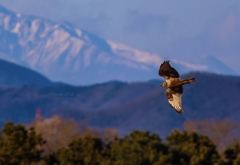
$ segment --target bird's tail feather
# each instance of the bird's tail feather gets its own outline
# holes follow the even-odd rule
[[[188,84],[192,83],[196,81],[196,79],[191,77],[192,78],[188,78],[183,80],[178,81],[177,83],[171,84],[172,86],[170,87],[181,86],[187,84]]]
[[[191,77],[186,79],[185,79],[181,81],[182,85],[187,84],[189,84],[195,82],[196,80],[196,79]]]

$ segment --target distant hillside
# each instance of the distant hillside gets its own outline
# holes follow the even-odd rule
[[[13,120],[17,122],[29,122],[34,120],[35,114],[35,109],[39,106],[42,110],[43,117],[49,117],[55,114],[80,120],[87,119],[90,125],[101,128],[106,127],[116,127],[121,134],[125,134],[134,129],[139,129],[143,130],[147,129],[166,135],[172,128],[181,128],[183,122],[189,119],[202,119],[207,118],[216,119],[228,117],[239,121],[240,111],[240,77],[226,76],[204,73],[193,72],[182,76],[185,77],[196,77],[196,83],[184,86],[183,103],[184,114],[180,115],[173,110],[168,103],[165,94],[165,89],[159,86],[160,81],[155,80],[144,82],[127,83],[116,81],[88,86],[84,86],[76,87],[62,84],[57,86],[44,88],[30,87],[27,86],[15,88],[0,88],[0,101],[1,109],[0,121]]]
[[[0,86],[16,86],[29,85],[40,86],[40,87],[53,85],[53,83],[48,79],[42,75],[36,72],[19,65],[5,61],[0,59]]]
[[[168,104],[165,94],[165,89],[158,86],[152,90],[120,106],[101,110],[93,114],[89,113],[87,117],[91,119],[91,123],[97,126],[99,125],[103,127],[106,126],[111,125],[116,127],[124,133],[134,129],[150,129],[153,131],[159,132],[160,134],[165,133],[173,128],[181,128],[183,122],[189,119],[203,119],[207,118],[214,119],[221,119],[227,117],[232,119],[239,120],[240,112],[240,104],[239,100],[240,96],[240,77],[224,76],[206,73],[191,73],[183,76],[184,77],[188,77],[192,76],[197,78],[197,82],[193,84],[184,86],[183,103],[183,108],[185,113],[182,115],[177,114]]]

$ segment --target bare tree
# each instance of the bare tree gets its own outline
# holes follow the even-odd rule
[[[103,131],[99,131],[99,130],[89,126],[86,121],[77,122],[72,119],[64,119],[58,116],[52,116],[54,117],[50,118],[28,125],[35,127],[36,132],[41,134],[42,136],[47,142],[43,147],[44,151],[45,154],[49,154],[54,153],[57,149],[62,148],[67,148],[69,143],[76,139],[85,137],[86,136],[96,137],[100,137],[104,139],[111,139],[118,134],[117,133],[114,128],[107,128]]]
[[[184,124],[184,128],[185,130],[195,132],[206,135],[214,142],[217,147],[217,149],[221,155],[222,155],[225,150],[238,142],[240,142],[240,123],[229,119],[218,120],[214,121],[209,119],[204,119],[206,120],[198,120],[186,121]]]

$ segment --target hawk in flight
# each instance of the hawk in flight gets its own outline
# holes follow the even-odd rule
[[[167,80],[160,85],[167,88],[167,89],[165,93],[167,97],[169,103],[172,108],[176,110],[179,114],[182,114],[184,112],[182,108],[182,101],[181,101],[183,90],[183,85],[195,82],[197,80],[194,78],[189,78],[182,80],[180,78],[179,74],[169,63],[169,61],[165,61],[160,65],[159,72],[159,76],[161,76],[165,78]]]

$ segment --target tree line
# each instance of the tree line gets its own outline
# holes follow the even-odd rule
[[[0,134],[0,165],[240,165],[240,144],[236,143],[232,145],[223,152],[224,156],[220,155],[214,142],[207,136],[196,132],[173,130],[166,138],[166,140],[162,140],[158,134],[147,131],[132,131],[129,135],[122,137],[115,135],[110,138],[105,137],[96,133],[85,133],[78,137],[73,133],[71,134],[72,140],[65,139],[56,143],[50,142],[49,145],[47,140],[43,138],[47,136],[38,132],[39,128],[35,125],[25,126],[21,124],[14,124],[12,121],[4,124]],[[58,135],[52,126],[51,128],[51,133],[53,133],[56,141],[57,141],[57,136],[61,137],[63,134]],[[51,148],[50,144],[58,145],[61,147]],[[68,133],[67,129],[62,124],[62,129],[64,129],[66,134]],[[45,151],[49,149],[49,146],[51,149],[47,152]],[[63,142],[68,141],[67,145]]]

